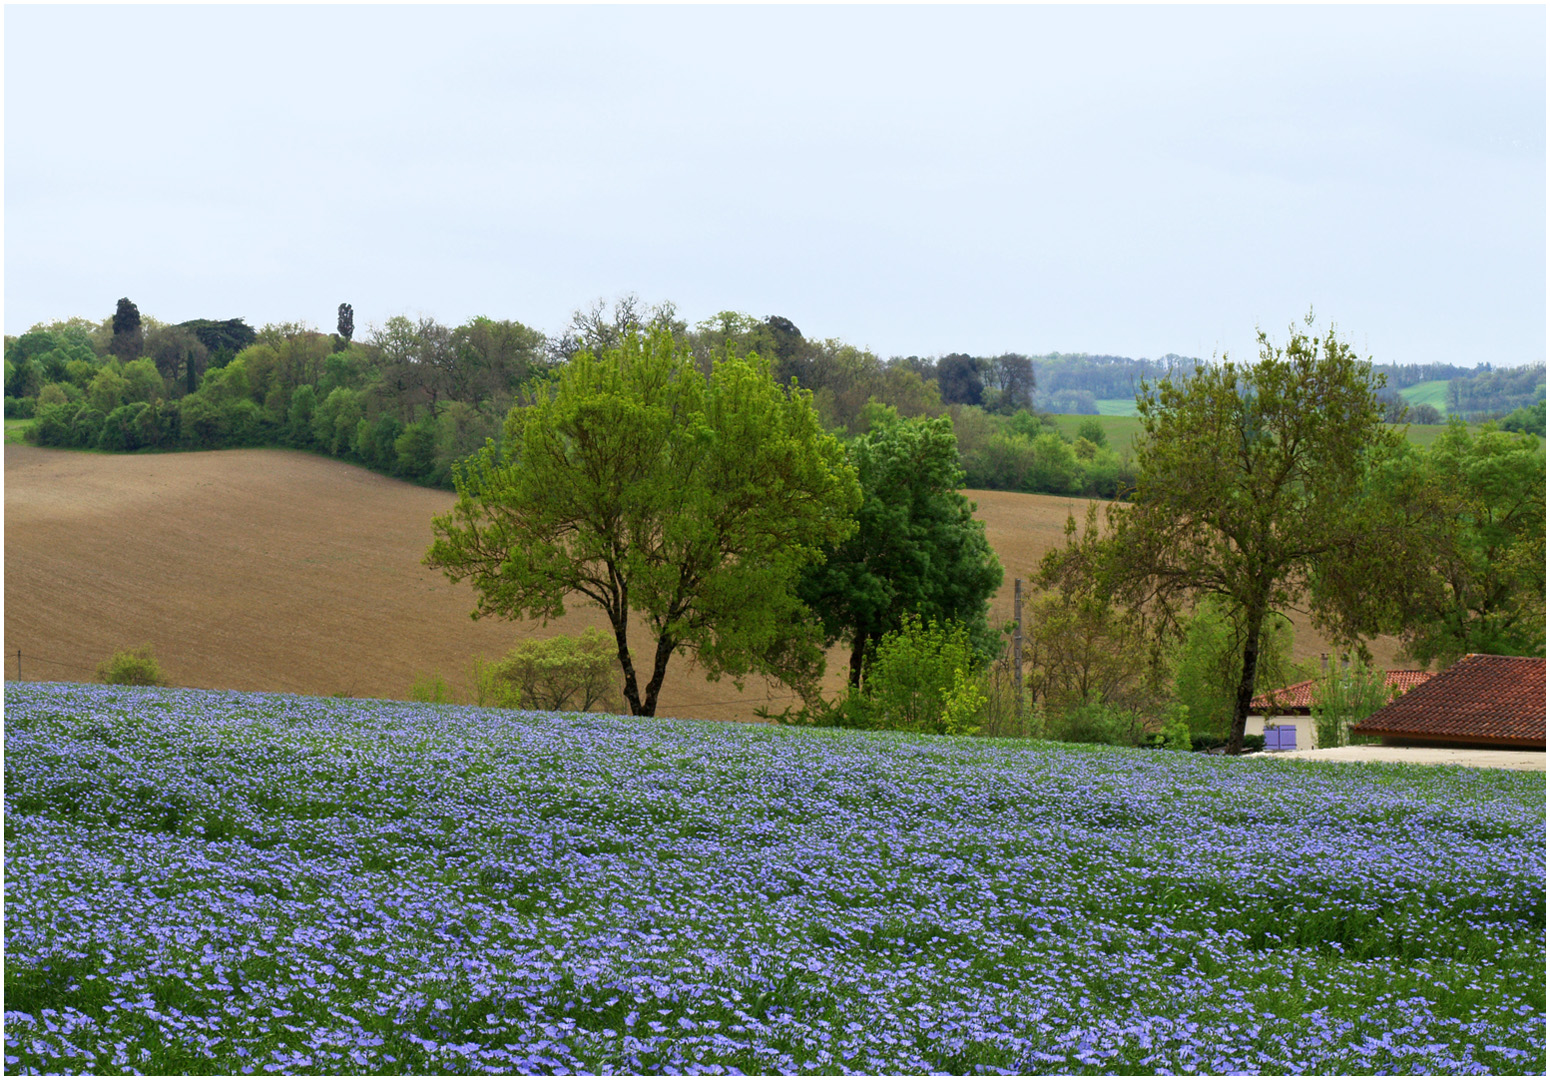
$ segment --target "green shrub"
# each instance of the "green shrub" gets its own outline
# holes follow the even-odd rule
[[[111,685],[144,686],[164,686],[168,684],[153,655],[151,646],[147,644],[133,649],[123,649],[116,652],[98,666],[97,677],[101,682]]]
[[[1122,746],[1138,746],[1143,742],[1144,732],[1142,720],[1137,712],[1094,700],[1066,707],[1050,715],[1048,737],[1054,741]]]
[[[1314,687],[1312,709],[1315,746],[1319,748],[1339,747],[1351,744],[1350,727],[1366,718],[1389,702],[1391,694],[1384,672],[1364,663],[1356,663],[1347,668],[1336,667],[1319,678]]]
[[[88,405],[79,409],[75,414],[70,426],[69,445],[82,448],[95,447],[99,439],[106,417],[100,410]]]
[[[445,704],[453,703],[454,699],[450,686],[440,674],[434,672],[428,675],[417,676],[410,690],[410,700],[422,703]]]
[[[470,682],[474,689],[474,702],[478,707],[487,708],[517,709],[521,707],[520,689],[498,677],[499,664],[477,656],[470,665]]]
[[[109,451],[133,451],[144,445],[141,422],[142,415],[148,412],[154,417],[155,409],[144,401],[118,406],[105,419],[97,443],[98,448]]]
[[[71,424],[76,407],[69,404],[46,404],[39,407],[34,423],[26,428],[23,435],[24,439],[36,445],[60,447],[69,445],[70,440]]]
[[[1206,752],[1225,749],[1228,743],[1228,738],[1220,736],[1196,734],[1190,736],[1190,745],[1185,749],[1191,749],[1197,752]],[[1245,734],[1243,738],[1243,752],[1247,753],[1263,751],[1264,747],[1264,735]]]
[[[974,735],[980,731],[979,721],[989,697],[982,684],[982,680],[961,667],[954,670],[954,682],[944,701],[942,722],[945,733],[949,735]]]
[[[6,419],[30,419],[34,417],[37,401],[36,397],[16,397],[6,396],[4,400],[4,415]]]
[[[967,627],[953,620],[941,626],[934,619],[924,625],[918,615],[907,615],[898,631],[884,634],[863,684],[871,726],[939,734],[970,733],[965,729],[987,700],[978,684],[979,659],[971,646]],[[959,731],[949,730],[949,718]]]
[[[1169,749],[1191,750],[1191,736],[1188,718],[1188,706],[1181,704],[1177,704],[1169,709],[1163,720],[1159,734],[1161,738],[1160,746]]]
[[[619,694],[622,687],[622,675],[618,667],[617,646],[612,636],[593,626],[577,637],[560,635],[547,639],[528,639],[519,643],[495,666],[494,680],[501,687],[499,700],[520,702],[522,708],[552,711],[589,711],[597,704],[609,711],[620,711]]]

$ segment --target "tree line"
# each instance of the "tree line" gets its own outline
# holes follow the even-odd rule
[[[1386,428],[1381,379],[1338,338],[1294,327],[1284,346],[1262,336],[1258,363],[1174,364],[1139,388],[1142,436],[1134,450],[1110,448],[1095,417],[1068,438],[1029,406],[1038,383],[1031,357],[883,359],[842,341],[808,339],[789,319],[724,312],[690,328],[674,308],[627,299],[578,311],[558,335],[483,317],[455,326],[397,316],[357,340],[351,306],[340,304],[333,334],[293,324],[250,329],[240,318],[162,325],[124,299],[105,321],[64,320],[6,340],[7,400],[31,402],[35,442],[116,450],[286,444],[458,491],[457,509],[439,520],[427,562],[475,586],[480,614],[545,620],[579,597],[608,613],[629,710],[652,714],[671,657],[690,654],[711,677],[772,676],[800,690],[808,720],[953,732],[1009,730],[989,718],[1015,692],[1031,692],[1045,734],[1136,738],[1161,722],[1181,738],[1217,733],[1239,747],[1251,694],[1289,680],[1286,611],[1303,606],[1334,639],[1355,650],[1375,633],[1398,633],[1419,664],[1468,653],[1544,650],[1544,448],[1539,439],[1489,427],[1475,436],[1457,421],[1425,451]],[[1025,686],[1009,684],[987,605],[1003,577],[963,486],[1131,497],[1069,526],[1069,544],[1046,561],[1031,605]],[[826,647],[847,647],[850,691],[836,703],[816,695]],[[629,637],[630,614],[645,616],[652,636],[643,651]]]
[[[6,416],[33,419],[26,437],[40,445],[127,452],[274,445],[319,452],[422,484],[452,488],[452,465],[503,434],[502,421],[513,404],[529,400],[582,350],[604,351],[631,334],[662,331],[676,338],[704,373],[727,350],[766,357],[773,380],[809,391],[822,426],[844,438],[858,437],[887,417],[949,417],[963,452],[959,463],[972,486],[1115,497],[1128,481],[1126,448],[1108,447],[1099,429],[1084,438],[1066,438],[1048,415],[1030,409],[1036,382],[1029,358],[1011,354],[986,360],[958,353],[936,360],[889,359],[839,340],[806,337],[789,319],[724,312],[690,327],[670,304],[647,305],[630,296],[577,311],[559,333],[548,335],[517,321],[479,317],[453,327],[428,318],[392,317],[357,339],[351,305],[340,304],[335,332],[325,334],[299,322],[253,328],[240,318],[161,323],[124,298],[112,316],[99,322],[76,318],[36,326],[5,344]]]
[[[538,620],[562,616],[568,599],[591,602],[609,615],[630,711],[652,715],[671,658],[690,654],[710,678],[764,674],[798,689],[806,704],[787,720],[962,734],[1009,728],[991,720],[1006,687],[1002,637],[986,615],[1003,572],[968,504],[952,420],[874,408],[867,429],[845,441],[824,426],[814,391],[772,377],[772,360],[729,343],[705,359],[666,326],[577,352],[531,404],[510,410],[504,437],[455,469],[457,507],[436,520],[426,563],[475,588],[476,615]],[[1414,663],[1447,662],[1467,652],[1544,652],[1544,445],[1535,437],[1489,429],[1474,436],[1457,420],[1425,451],[1386,425],[1370,369],[1340,338],[1294,326],[1284,345],[1261,335],[1261,358],[1163,378],[1144,393],[1134,498],[1090,510],[1041,568],[1024,655],[1035,708],[1017,733],[1134,742],[1154,735],[1177,747],[1214,735],[1238,752],[1253,695],[1293,680],[1288,612],[1305,609],[1338,644],[1365,657],[1365,640],[1398,633]],[[833,701],[816,693],[826,646],[848,649],[848,690]],[[632,612],[648,625],[644,648],[629,635]]]

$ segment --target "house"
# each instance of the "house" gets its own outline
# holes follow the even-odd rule
[[[1284,716],[1310,716],[1317,680],[1307,680],[1279,689],[1259,694],[1252,699],[1251,708],[1253,712],[1273,719]],[[1434,673],[1418,670],[1390,670],[1385,672],[1385,682],[1394,697],[1401,696],[1432,678]]]
[[[1546,660],[1542,658],[1471,654],[1352,727],[1352,735],[1379,736],[1386,745],[1545,748],[1546,684]]]
[[[1267,727],[1295,727],[1295,745],[1280,744],[1280,748],[1312,749],[1315,745],[1314,730],[1311,714],[1318,680],[1308,680],[1256,695],[1251,702],[1252,713],[1246,725],[1246,734],[1263,734]],[[1417,670],[1390,670],[1385,672],[1385,682],[1394,698],[1404,695],[1433,677],[1433,673]]]

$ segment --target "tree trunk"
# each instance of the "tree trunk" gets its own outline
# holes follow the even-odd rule
[[[624,676],[623,693],[632,715],[643,715],[639,694],[637,679],[631,656],[627,635],[627,609],[622,606],[618,611],[609,611],[610,619],[615,633],[618,659]]]
[[[849,684],[852,689],[860,689],[863,661],[869,636],[864,632],[857,632],[854,640],[850,658],[849,677]]]
[[[1259,657],[1261,632],[1268,604],[1266,599],[1256,599],[1246,613],[1246,638],[1244,646],[1242,670],[1236,696],[1227,749],[1228,754],[1237,755],[1242,753],[1246,723],[1251,707]]]
[[[664,679],[668,664],[677,642],[665,635],[658,639],[652,676],[647,686],[646,697],[642,708],[636,715],[654,716],[659,692]]]

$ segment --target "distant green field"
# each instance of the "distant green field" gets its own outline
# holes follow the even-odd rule
[[[1095,402],[1099,415],[1106,416],[1135,417],[1137,413],[1134,397],[1115,399],[1100,399]]]
[[[33,422],[29,419],[5,419],[4,424],[5,437],[4,443],[22,443],[22,434],[25,428]]]
[[[1446,414],[1448,380],[1432,380],[1413,385],[1399,391],[1401,397],[1410,405],[1425,404],[1433,405],[1439,412]]]
[[[1424,448],[1431,446],[1438,436],[1447,429],[1447,424],[1427,425],[1409,424],[1407,430],[1407,436],[1411,444]],[[1478,435],[1481,424],[1468,424],[1468,430],[1471,435]]]
[[[1100,415],[1096,417],[1070,414],[1053,416],[1062,434],[1069,438],[1074,438],[1079,424],[1084,420],[1097,419],[1103,428],[1109,445],[1117,449],[1128,445],[1141,428],[1139,419],[1133,415]]]
[[[1053,416],[1061,433],[1074,439],[1078,425],[1084,420],[1097,419],[1104,429],[1109,445],[1117,449],[1127,446],[1141,430],[1140,419],[1133,415],[1107,415],[1101,414],[1096,417],[1066,414]],[[1411,443],[1420,447],[1428,447],[1446,429],[1446,425],[1423,425],[1411,424],[1404,428]],[[1480,425],[1470,425],[1469,430],[1473,434],[1478,432]]]

